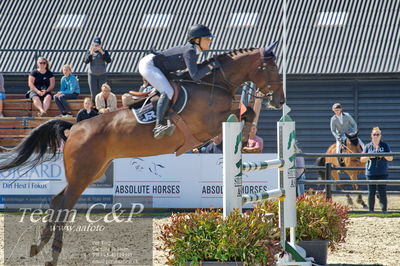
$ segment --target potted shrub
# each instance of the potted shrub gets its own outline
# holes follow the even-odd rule
[[[307,256],[315,258],[317,264],[326,264],[328,247],[333,251],[335,250],[338,244],[344,242],[347,234],[347,227],[349,223],[348,209],[349,208],[338,203],[326,199],[325,193],[319,192],[314,193],[310,190],[308,193],[297,198],[297,203],[296,207],[297,211],[297,216],[296,239],[298,240],[298,244],[306,250]],[[275,221],[277,224],[278,210],[278,206],[277,202],[264,202],[262,204],[265,212],[274,212],[276,217]]]
[[[216,210],[198,210],[193,213],[172,214],[171,219],[171,223],[163,226],[161,232],[159,239],[163,244],[158,249],[165,252],[168,264],[173,265],[180,265],[184,264],[197,265],[211,263],[216,264],[216,262],[222,263],[233,262],[237,265],[242,263],[246,264],[271,265],[275,263],[275,254],[280,253],[279,236],[279,230],[276,226],[274,221],[259,208],[253,211],[244,213],[242,216],[237,212],[233,212],[228,218],[223,219],[220,211]]]

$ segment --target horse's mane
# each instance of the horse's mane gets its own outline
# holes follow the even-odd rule
[[[222,64],[228,60],[233,60],[237,58],[248,54],[258,49],[259,48],[255,48],[251,47],[253,48],[244,48],[236,49],[216,55],[205,60],[202,63],[198,64],[198,68],[201,68],[215,61],[215,57],[219,60],[221,64]],[[211,83],[218,82],[218,80],[214,80],[213,73],[211,72],[202,79],[205,81]],[[189,73],[186,71],[180,75],[181,80],[182,79],[186,79],[190,80],[191,79]]]
[[[239,56],[245,55],[259,48],[250,47],[252,48],[241,48],[232,50],[228,52],[223,53],[216,55],[218,59],[220,59],[226,57],[235,58]],[[199,64],[201,65],[208,64],[214,61],[215,60],[214,57],[212,57]]]

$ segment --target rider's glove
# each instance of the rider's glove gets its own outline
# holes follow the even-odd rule
[[[220,63],[219,62],[216,58],[216,56],[214,56],[214,60],[210,62],[210,64],[212,68],[212,69],[216,69],[221,67]]]

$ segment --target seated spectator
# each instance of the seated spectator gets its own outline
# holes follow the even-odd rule
[[[245,147],[243,147],[242,152],[247,153],[261,153],[263,150],[263,139],[256,135],[257,131],[257,129],[256,125],[252,125],[250,130],[249,137],[249,138]]]
[[[29,74],[28,83],[30,90],[27,94],[27,98],[32,99],[34,106],[39,110],[38,115],[40,117],[44,116],[49,108],[51,103],[52,95],[52,91],[55,85],[55,78],[53,74],[50,70],[50,67],[47,59],[43,57],[39,57],[37,61],[37,69],[34,70]]]
[[[106,113],[117,110],[117,99],[115,95],[111,91],[111,90],[110,86],[106,83],[104,83],[101,87],[101,92],[95,96],[95,103],[96,107],[101,114]]]
[[[54,99],[61,113],[59,116],[72,116],[71,111],[67,102],[68,99],[77,99],[80,92],[80,88],[79,83],[76,77],[72,74],[72,70],[70,65],[67,64],[62,67],[62,71],[64,75],[61,79],[61,87],[59,92],[54,95]]]
[[[4,117],[3,110],[3,100],[7,99],[6,98],[6,96],[4,86],[4,79],[2,74],[0,72],[0,117]]]
[[[126,93],[122,95],[121,98],[122,103],[122,107],[118,108],[121,109],[126,109],[130,106],[129,105],[133,103],[132,99],[132,95],[128,94],[130,93]]]
[[[90,97],[86,97],[84,100],[83,106],[84,108],[79,111],[77,115],[77,122],[91,118],[98,115],[98,112],[93,109],[93,105],[92,101]]]
[[[197,148],[192,150],[193,153],[213,153],[217,154],[219,153],[223,153],[223,146],[222,137],[222,133],[216,136],[217,137],[212,138],[212,140],[207,146],[207,144],[203,146],[198,149]]]

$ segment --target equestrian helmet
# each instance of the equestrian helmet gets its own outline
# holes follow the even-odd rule
[[[333,103],[332,109],[342,109],[342,108],[340,103],[335,103],[334,105]]]
[[[187,40],[189,43],[192,39],[196,38],[205,37],[209,37],[214,38],[214,34],[213,36],[209,28],[205,26],[200,24],[197,24],[190,27],[187,33]]]

